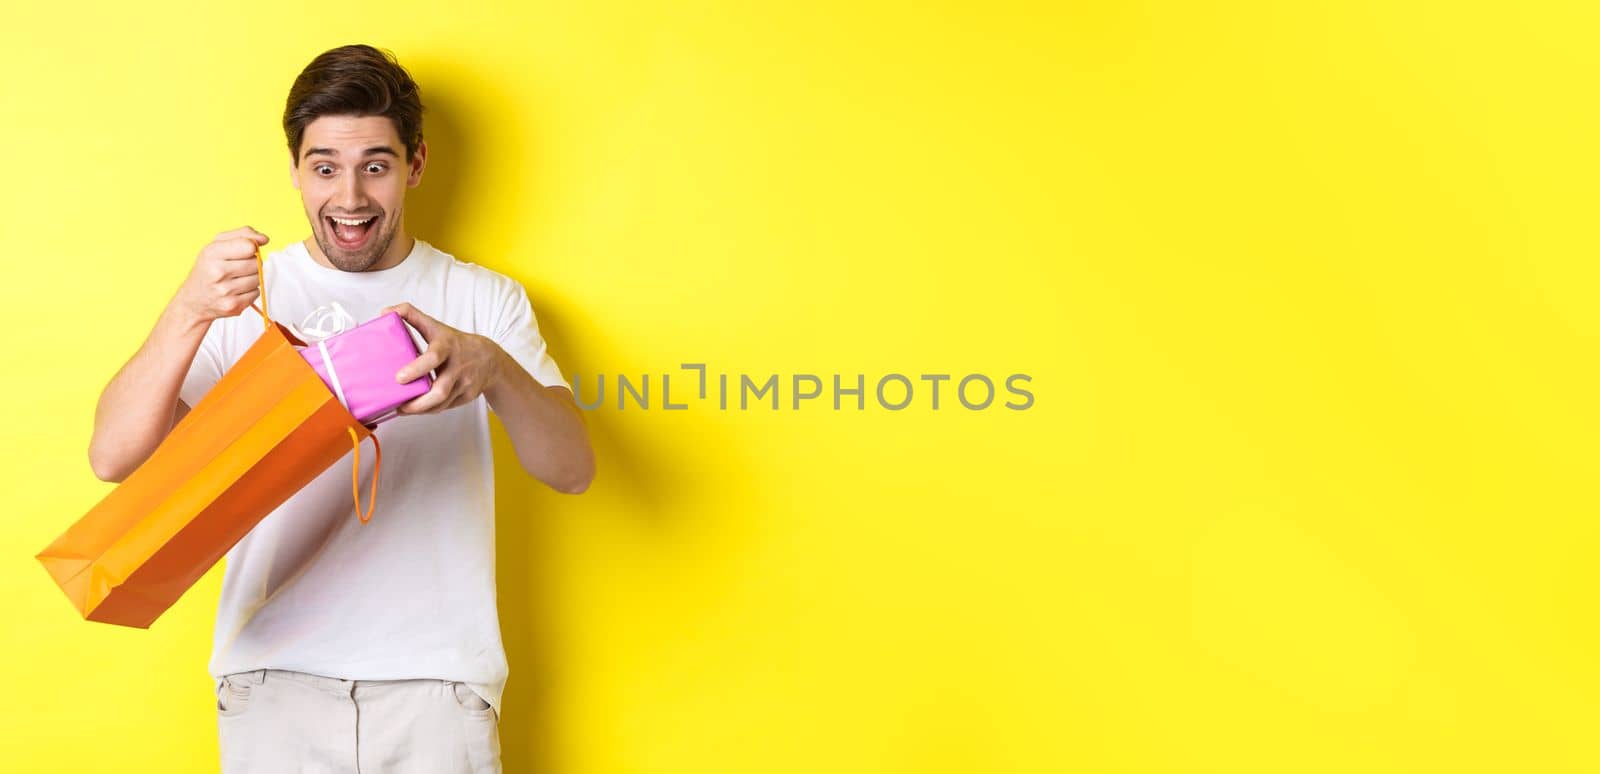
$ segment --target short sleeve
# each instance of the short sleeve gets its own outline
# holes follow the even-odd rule
[[[503,302],[496,316],[497,320],[490,337],[542,386],[557,386],[572,389],[550,354],[545,341],[540,333],[536,318],[525,290],[519,283],[510,280],[508,290],[502,293]]]
[[[224,357],[221,351],[223,329],[222,320],[216,320],[209,326],[184,380],[179,393],[180,399],[192,409],[205,397],[220,379],[224,371]]]

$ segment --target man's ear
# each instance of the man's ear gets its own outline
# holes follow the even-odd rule
[[[423,172],[426,165],[427,147],[426,141],[419,141],[418,146],[409,163],[409,172],[407,186],[413,188],[420,184]]]
[[[292,184],[295,189],[300,189],[297,172],[297,163],[291,154],[291,163],[289,169]]]

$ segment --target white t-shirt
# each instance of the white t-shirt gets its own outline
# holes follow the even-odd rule
[[[495,577],[494,481],[487,400],[480,399],[437,414],[402,416],[382,423],[375,432],[384,452],[374,516],[364,525],[356,517],[351,488],[352,451],[265,518],[227,554],[209,671],[213,677],[273,667],[353,680],[432,678],[468,683],[499,712],[508,669],[499,627]],[[298,325],[316,308],[337,300],[358,323],[368,321],[385,307],[404,302],[451,327],[493,339],[541,385],[570,387],[546,349],[525,290],[512,278],[454,258],[421,240],[398,266],[379,272],[346,272],[315,263],[302,242],[266,256],[267,313],[275,320]],[[194,407],[261,334],[263,322],[254,310],[212,322],[181,388],[180,399]],[[366,506],[374,459],[372,443],[362,442],[359,488]]]

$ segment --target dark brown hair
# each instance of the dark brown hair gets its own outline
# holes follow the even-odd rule
[[[329,50],[316,57],[297,77],[289,93],[282,121],[292,158],[298,163],[302,138],[306,127],[317,118],[325,115],[382,116],[390,118],[405,146],[406,160],[411,159],[422,140],[422,106],[418,87],[391,52],[380,50],[368,45],[349,45]]]

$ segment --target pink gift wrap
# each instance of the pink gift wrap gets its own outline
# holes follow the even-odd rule
[[[428,392],[432,383],[427,373],[405,384],[396,383],[395,375],[420,355],[405,323],[398,313],[390,312],[350,330],[303,348],[301,355],[356,418],[364,424],[386,421],[397,407]]]

